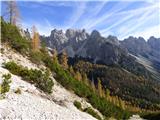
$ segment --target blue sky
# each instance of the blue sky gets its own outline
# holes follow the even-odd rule
[[[160,37],[160,4],[159,0],[114,0],[96,1],[90,0],[68,1],[44,1],[18,1],[17,4],[20,10],[22,27],[31,29],[32,25],[36,26],[40,34],[49,35],[51,30],[55,29],[61,29],[66,30],[67,28],[82,29],[86,29],[89,33],[95,29],[99,31],[103,36],[114,35],[121,39],[127,38],[129,36],[137,36],[135,37],[141,36],[147,39],[151,36]],[[2,2],[2,14],[4,11],[4,7]]]

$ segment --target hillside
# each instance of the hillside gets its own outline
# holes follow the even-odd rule
[[[75,100],[81,102],[83,107],[90,107],[92,106],[88,103],[87,103],[85,99],[79,97],[72,93],[68,91],[63,87],[52,77],[52,81],[53,80],[55,84],[54,83],[53,91],[51,95],[48,95],[43,92],[35,87],[34,85],[29,83],[25,81],[20,77],[9,72],[7,69],[3,68],[3,63],[6,62],[14,60],[17,63],[32,69],[39,69],[37,65],[30,62],[25,56],[25,58],[21,55],[15,52],[11,48],[7,48],[2,45],[1,50],[3,47],[3,53],[1,54],[0,67],[0,79],[2,82],[2,75],[10,73],[12,77],[11,78],[12,81],[10,85],[11,86],[10,90],[6,95],[5,99],[1,99],[0,102],[0,119],[64,119],[62,120],[69,119],[79,119],[84,120],[88,119],[90,120],[94,120],[95,118],[88,114],[84,112],[82,112],[75,107],[73,103]],[[21,91],[21,94],[16,94],[15,92],[18,87]],[[45,66],[40,66],[43,67]]]
[[[133,105],[134,104],[142,108],[159,110],[160,108],[158,107],[159,101],[159,94],[160,96],[159,89],[159,85],[157,82],[151,81],[148,80],[143,77],[141,77],[137,76],[130,72],[129,72],[126,70],[116,66],[108,66],[96,64],[94,64],[90,62],[82,60],[77,60],[74,64],[72,63],[74,69],[80,71],[81,74],[86,73],[89,78],[93,80],[92,81],[94,80],[94,83],[97,84],[99,78],[101,79],[102,83],[104,89],[109,89],[112,95],[117,95],[123,99],[127,101],[131,101]],[[73,58],[72,60],[69,61],[73,61]]]

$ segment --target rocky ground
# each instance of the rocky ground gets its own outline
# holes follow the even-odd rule
[[[74,100],[80,101],[81,102],[83,107],[92,106],[84,100],[85,99],[80,98],[74,94],[64,88],[58,83],[56,81],[54,78],[52,78],[54,82],[53,92],[51,95],[47,95],[42,92],[39,90],[33,85],[21,79],[21,77],[11,74],[12,75],[11,79],[12,81],[10,91],[7,93],[5,98],[0,100],[0,119],[36,119],[38,120],[43,119],[64,120],[94,120],[95,118],[88,114],[77,109],[73,104]],[[12,60],[20,64],[29,68],[36,68],[38,69],[36,65],[32,63],[26,58],[21,55],[14,52],[8,48],[1,52],[0,67],[0,81],[2,81],[2,75],[8,73],[9,73],[9,71],[3,68],[2,65],[3,62],[11,61]],[[21,91],[21,94],[16,94],[15,91],[18,87]]]

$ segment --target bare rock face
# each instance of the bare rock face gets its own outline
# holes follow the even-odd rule
[[[160,38],[156,38],[152,36],[148,39],[147,43],[150,45],[151,48],[157,51],[160,51]]]
[[[151,51],[151,48],[150,47],[144,39],[144,38],[141,37],[137,38],[130,36],[130,37],[121,42],[122,46],[128,49],[128,51],[132,53],[133,54],[138,55],[136,54],[141,54],[145,55]]]
[[[86,56],[88,56],[96,61],[104,61],[102,62],[109,65],[112,64],[118,64],[119,60],[120,61],[122,54],[125,56],[128,56],[127,51],[126,51],[121,48],[120,47],[118,41],[117,43],[118,39],[116,37],[112,36],[110,36],[107,38],[102,37],[98,31],[94,30],[91,34],[84,47],[83,50],[86,50]]]
[[[65,34],[67,38],[73,42],[73,41],[80,42],[78,41],[82,41],[86,39],[87,39],[88,35],[83,28],[83,30],[81,30],[67,29]]]
[[[121,42],[121,47],[122,45],[125,49],[126,47],[128,51],[132,54],[137,55],[135,56],[140,55],[152,61],[152,62],[156,62],[156,64],[159,64],[158,66],[160,66],[160,54],[159,50],[160,52],[160,38],[156,38],[152,36],[152,37],[149,38],[148,41],[144,40],[144,38],[140,37],[138,38],[130,37]]]
[[[157,57],[157,59],[160,63],[160,37],[159,39],[154,37],[150,37],[148,40],[148,42],[147,42],[149,46],[150,46],[152,50],[151,49],[151,53],[156,59]]]
[[[117,37],[110,35],[107,37],[107,41],[115,45],[119,46],[120,44],[120,43]]]
[[[96,30],[93,30],[90,36],[91,39],[98,39],[96,38],[101,37],[100,33]]]
[[[67,42],[66,46],[71,46],[75,52],[76,52],[83,42],[85,40],[88,38],[88,35],[83,28],[83,30],[81,30],[67,29],[65,34],[68,39],[68,44]]]
[[[68,41],[68,39],[65,35],[62,30],[59,30],[55,29],[51,31],[51,34],[49,38],[50,43],[51,47],[58,49],[58,50],[62,48],[62,46],[60,46]]]

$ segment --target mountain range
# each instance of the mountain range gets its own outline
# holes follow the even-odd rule
[[[151,79],[155,79],[159,81],[160,79],[160,38],[156,38],[152,36],[147,40],[141,37],[137,38],[131,36],[123,40],[118,40],[118,38],[114,36],[109,35],[108,37],[104,37],[96,30],[92,30],[91,34],[87,33],[85,29],[79,30],[72,29],[68,29],[64,32],[61,30],[54,29],[53,31],[52,29],[50,36],[42,36],[40,37],[42,41],[46,43],[46,44],[49,48],[56,49],[60,53],[64,50],[67,52],[69,57],[73,57],[78,56],[80,57],[92,59],[93,64],[94,63],[98,63],[108,65],[117,65],[126,69],[129,71],[134,73],[138,75],[143,74],[146,78]]]

